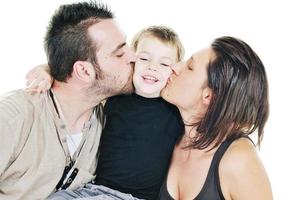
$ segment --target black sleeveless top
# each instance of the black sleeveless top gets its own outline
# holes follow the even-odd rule
[[[204,184],[200,192],[194,199],[195,200],[223,200],[225,199],[223,195],[221,190],[219,176],[219,172],[218,170],[220,161],[226,151],[231,144],[236,140],[245,136],[235,136],[237,137],[233,137],[229,138],[222,143],[217,150],[214,155],[211,164]],[[174,200],[168,192],[167,187],[167,176],[161,188],[159,195],[159,199],[162,200]]]

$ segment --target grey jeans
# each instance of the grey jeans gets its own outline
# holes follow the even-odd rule
[[[130,194],[123,193],[109,188],[104,186],[91,184],[90,182],[82,187],[79,188],[73,191],[69,190],[61,190],[53,194],[46,199],[51,200],[68,200],[72,199],[85,200],[138,200],[140,199],[134,197]]]

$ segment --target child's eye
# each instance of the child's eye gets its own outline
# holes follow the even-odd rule
[[[121,54],[116,55],[116,57],[120,57],[119,58],[123,56],[125,54],[123,53]]]
[[[170,67],[171,65],[165,63],[161,63],[159,64],[166,67]]]
[[[138,58],[143,61],[148,61],[148,59],[146,58]]]

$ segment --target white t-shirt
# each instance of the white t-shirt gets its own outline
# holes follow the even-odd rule
[[[79,133],[73,134],[71,134],[67,135],[67,142],[70,154],[70,156],[73,156],[74,153],[77,149],[80,144],[80,143],[82,139],[82,132]]]

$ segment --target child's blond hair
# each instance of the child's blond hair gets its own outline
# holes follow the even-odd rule
[[[144,29],[138,32],[134,37],[132,41],[132,46],[136,52],[138,45],[138,44],[142,38],[146,36],[150,36],[154,37],[164,43],[170,44],[171,45],[175,47],[177,51],[177,62],[182,60],[184,55],[184,49],[182,44],[178,36],[174,30],[168,27],[164,26],[160,25],[162,26],[151,26]]]

